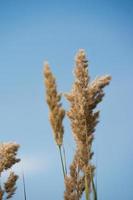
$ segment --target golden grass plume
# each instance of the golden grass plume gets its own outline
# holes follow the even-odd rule
[[[75,66],[74,70],[75,80],[73,84],[71,92],[65,95],[66,99],[70,102],[70,109],[66,112],[71,124],[72,132],[76,145],[74,157],[72,162],[69,167],[70,171],[69,174],[65,174],[64,177],[65,186],[64,197],[65,200],[80,200],[85,191],[86,200],[90,200],[92,191],[95,200],[97,199],[97,196],[94,184],[94,175],[95,167],[92,163],[93,152],[92,149],[92,145],[94,138],[94,134],[96,126],[99,121],[99,111],[95,110],[97,106],[102,100],[104,96],[103,88],[110,83],[111,77],[112,76],[106,75],[99,77],[92,81],[90,81],[90,77],[88,67],[88,62],[85,51],[81,48],[77,53],[75,59]],[[58,145],[62,145],[64,130],[62,123],[62,121],[65,115],[65,110],[61,106],[60,99],[61,101],[61,96],[57,92],[55,79],[52,73],[48,64],[45,64],[44,72],[46,91],[47,102],[49,106],[50,110],[50,121],[54,132],[54,136],[55,140]]]

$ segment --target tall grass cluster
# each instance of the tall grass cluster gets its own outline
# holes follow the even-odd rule
[[[99,77],[92,81],[90,81],[90,76],[88,72],[88,62],[85,51],[81,48],[77,53],[75,59],[75,64],[74,73],[75,79],[70,92],[64,95],[70,104],[69,110],[67,111],[62,107],[61,100],[61,94],[57,90],[56,79],[53,74],[48,63],[45,63],[44,68],[44,80],[46,91],[46,100],[49,107],[49,118],[52,128],[55,141],[58,147],[61,161],[65,187],[64,192],[64,200],[80,200],[85,193],[86,200],[98,200],[96,187],[94,182],[95,172],[95,168],[96,168],[92,162],[93,153],[92,146],[94,138],[94,134],[96,126],[99,121],[99,111],[95,109],[99,103],[103,100],[104,94],[103,88],[110,83],[111,76],[107,75]],[[68,171],[68,166],[66,166],[66,150],[63,143],[64,130],[63,121],[65,115],[69,118],[73,136],[76,146],[74,156]]]
[[[46,100],[49,107],[49,117],[50,123],[52,127],[54,139],[59,151],[60,159],[61,163],[64,182],[64,200],[79,200],[85,195],[85,200],[97,200],[98,198],[97,191],[94,179],[95,177],[95,170],[96,166],[92,163],[93,153],[92,146],[94,138],[94,134],[96,126],[99,121],[99,111],[95,109],[99,103],[103,100],[104,94],[103,88],[110,83],[111,76],[107,75],[99,77],[92,81],[90,81],[90,77],[88,67],[88,62],[85,51],[81,48],[77,53],[75,59],[75,64],[74,73],[75,79],[70,92],[65,94],[64,95],[70,105],[67,111],[63,108],[61,101],[62,94],[57,91],[56,79],[53,74],[48,63],[45,63],[44,70],[44,80],[46,92]],[[11,199],[14,195],[17,188],[16,183],[19,177],[12,171],[12,167],[21,160],[17,156],[19,145],[10,141],[9,143],[0,143],[0,200]],[[73,138],[75,142],[75,152],[69,167],[67,166],[66,159],[66,150],[64,146],[64,137],[65,129],[63,123],[65,116],[69,118],[72,131]],[[27,199],[24,173],[22,173],[23,179],[23,185],[24,199]],[[3,176],[5,171],[9,174],[4,182]]]

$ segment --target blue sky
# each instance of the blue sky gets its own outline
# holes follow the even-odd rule
[[[54,73],[57,78],[58,87],[59,91],[65,92],[70,91],[73,80],[72,72],[74,64],[74,57],[76,52],[80,47],[86,50],[90,63],[90,72],[92,79],[96,76],[104,74],[111,74],[113,78],[109,87],[105,89],[106,95],[104,100],[99,107],[101,111],[100,122],[96,130],[94,147],[97,164],[98,194],[100,200],[110,200],[114,199],[129,200],[133,200],[133,184],[132,177],[133,159],[132,161],[133,150],[132,146],[133,136],[132,120],[133,84],[132,73],[133,75],[133,41],[132,37],[133,33],[133,2],[130,0],[114,0],[110,1],[86,0],[49,1],[41,0],[35,1],[25,0],[21,1],[13,0],[0,0],[0,123],[0,141],[15,141],[21,144],[20,154],[25,172],[28,198],[34,200],[38,199],[59,200],[63,199],[63,181],[60,170],[59,156],[55,144],[53,140],[51,128],[48,119],[48,109],[44,99],[44,90],[42,70],[44,60],[48,60]],[[68,163],[72,158],[74,145],[72,141],[71,132],[68,119],[65,119],[65,145],[67,149]],[[18,189],[14,200],[23,199],[22,188],[22,179],[18,180]],[[63,98],[63,105],[68,110],[68,103]],[[21,175],[20,168],[15,170]]]

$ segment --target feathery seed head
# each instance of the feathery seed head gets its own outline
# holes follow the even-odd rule
[[[101,102],[104,96],[104,87],[110,83],[111,77],[107,75],[98,78],[91,82],[90,77],[88,71],[88,62],[85,51],[81,48],[77,53],[75,57],[75,66],[74,70],[75,80],[71,92],[65,95],[66,99],[70,102],[70,108],[67,114],[68,118],[70,119],[72,131],[76,144],[76,149],[74,157],[72,162],[70,166],[70,174],[65,176],[65,185],[64,200],[75,200],[80,199],[84,191],[87,185],[90,193],[91,189],[91,183],[95,168],[91,163],[93,155],[92,148],[92,143],[94,138],[94,134],[96,126],[99,120],[99,111],[95,111],[96,106]],[[64,128],[62,124],[63,119],[65,115],[65,110],[61,106],[60,99],[61,101],[61,95],[57,93],[56,81],[49,67],[48,63],[45,63],[44,74],[46,90],[46,97],[47,101],[50,111],[49,119],[53,130],[56,143],[60,146],[63,140]]]
[[[49,119],[53,130],[54,136],[54,138],[58,146],[61,146],[63,142],[64,126],[63,128],[62,122],[65,116],[65,111],[61,106],[60,99],[61,101],[61,94],[58,94],[57,89],[56,82],[54,77],[52,73],[48,64],[47,62],[44,67],[44,75],[46,90],[46,99],[50,110]]]
[[[8,178],[8,179],[4,185],[5,191],[7,194],[7,199],[11,198],[14,194],[16,190],[16,182],[18,178],[17,174],[16,176],[14,172],[11,172]]]
[[[15,164],[21,160],[17,158],[16,159],[17,152],[19,148],[19,145],[15,143],[11,143],[13,142],[9,143],[1,143],[0,146],[0,173],[5,170],[9,169],[10,168]]]
[[[70,169],[70,176],[67,176],[65,181],[66,189],[64,196],[65,200],[69,199],[75,190],[78,200],[80,196],[81,197],[83,192],[85,188],[85,182],[84,180],[86,175],[88,180],[87,184],[90,189],[91,185],[91,176],[93,176],[95,167],[91,165],[91,161],[93,154],[91,149],[94,136],[93,134],[99,118],[99,111],[94,111],[94,107],[95,108],[99,102],[101,102],[104,95],[103,88],[110,83],[111,77],[106,75],[101,77],[97,79],[90,83],[90,78],[88,72],[88,62],[86,56],[85,51],[81,49],[76,55],[76,60],[75,58],[76,65],[74,70],[75,76],[75,81],[73,85],[72,90],[69,94],[65,94],[66,99],[70,102],[70,110],[66,113],[71,122],[72,131],[77,147],[75,155],[72,163]],[[77,173],[77,169],[85,175],[81,176],[79,173],[75,176],[73,176]],[[76,192],[74,187],[79,187]],[[76,182],[76,186],[72,184]]]

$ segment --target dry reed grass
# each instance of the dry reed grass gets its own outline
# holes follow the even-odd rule
[[[19,150],[19,145],[15,143],[9,142],[11,143],[1,143],[0,146],[0,180],[2,177],[3,172],[8,170],[12,168],[11,167],[20,161],[20,159],[15,156],[17,156],[18,148]],[[10,171],[10,173],[5,183],[2,184],[2,180],[0,183],[0,200],[11,199],[15,193],[16,189],[16,182],[18,178],[18,177],[14,172]]]
[[[50,122],[52,127],[55,141],[59,149],[59,152],[61,161],[62,169],[64,177],[65,177],[66,173],[67,173],[66,168],[66,161],[64,162],[63,160],[62,149],[65,151],[63,147],[63,137],[64,133],[63,120],[65,116],[65,111],[62,107],[61,102],[60,104],[61,97],[61,93],[60,95],[57,91],[56,81],[55,78],[52,73],[51,71],[48,63],[45,63],[44,68],[44,75],[45,79],[44,80],[46,87],[46,100],[50,110],[49,117]]]
[[[104,96],[103,88],[110,83],[111,77],[108,75],[96,78],[94,81],[90,82],[90,77],[88,73],[88,61],[84,50],[80,49],[77,54],[75,60],[76,63],[74,71],[75,79],[71,92],[65,95],[66,99],[70,102],[70,108],[68,112],[67,110],[67,115],[70,120],[73,136],[76,143],[76,147],[74,157],[72,162],[70,166],[70,172],[68,176],[65,172],[64,175],[64,180],[65,184],[64,199],[67,200],[80,200],[84,192],[86,196],[86,200],[90,200],[91,196],[91,193],[93,193],[93,199],[96,200],[97,198],[97,194],[96,189],[94,183],[94,175],[95,167],[92,163],[93,152],[92,151],[92,145],[94,138],[94,134],[96,126],[99,120],[99,111],[95,111],[96,106],[101,102]],[[47,102],[49,106],[50,110],[50,120],[54,133],[54,137],[57,145],[62,145],[64,129],[62,123],[62,121],[65,115],[65,112],[60,103],[61,96],[57,92],[56,86],[55,79],[52,73],[48,64],[46,64],[44,70],[44,74],[46,90],[46,94]],[[64,168],[65,163],[62,158],[62,165]]]

